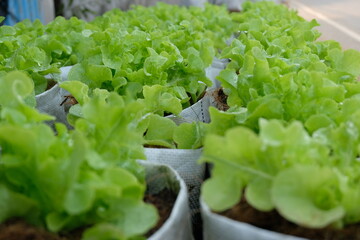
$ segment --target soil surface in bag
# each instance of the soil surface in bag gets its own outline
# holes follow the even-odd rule
[[[158,148],[163,149],[170,149],[164,146],[156,145],[154,145],[144,144],[144,147],[147,148],[151,148],[160,149]]]
[[[161,227],[169,217],[176,200],[177,196],[174,192],[167,190],[169,189],[164,189],[157,194],[155,195],[151,195],[149,194],[145,195],[144,201],[147,203],[153,204],[157,209],[159,214],[159,220],[156,226],[152,229],[146,234],[146,237],[149,237],[159,229],[161,228]]]
[[[63,233],[57,234],[51,233],[45,230],[38,227],[33,226],[20,219],[12,219],[0,224],[0,240],[81,240],[82,233],[86,228],[77,229],[68,233]],[[157,194],[146,194],[144,198],[145,202],[152,204],[158,209],[159,217],[160,215],[157,225],[146,234],[146,238],[150,236],[160,228],[169,217],[176,200],[177,195],[171,191],[165,189]]]
[[[48,80],[46,90],[48,90],[55,86],[57,83],[56,81],[51,79],[52,80]]]
[[[240,202],[232,208],[223,212],[217,214],[219,214],[237,221],[243,222],[265,229],[285,234],[290,235],[301,237],[313,240],[360,240],[360,224],[349,225],[342,229],[337,230],[329,227],[321,229],[312,229],[301,227],[293,223],[288,221],[281,216],[278,212],[274,210],[269,212],[262,212],[257,210],[248,204],[244,198]]]
[[[229,107],[227,104],[227,99],[228,97],[224,92],[222,88],[217,88],[219,89],[216,89],[211,93],[213,98],[214,98],[215,104],[217,108],[218,109],[222,111],[226,111],[230,108]]]
[[[12,219],[0,225],[0,240],[67,240],[67,238],[64,238],[57,235],[56,234],[47,232],[46,230],[34,227],[21,220],[16,219]]]

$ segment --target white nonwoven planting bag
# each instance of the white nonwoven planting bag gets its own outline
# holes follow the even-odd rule
[[[45,113],[51,115],[55,117],[57,122],[60,122],[65,124],[68,126],[65,109],[63,103],[62,105],[63,102],[69,94],[66,90],[60,88],[58,84],[56,84],[50,89],[42,93],[35,96],[36,102],[36,107],[40,112]],[[65,81],[69,72],[71,68],[72,67],[64,67],[60,69],[61,71],[61,81]]]
[[[303,238],[287,235],[259,228],[249,224],[236,221],[226,217],[217,214],[212,212],[203,200],[201,198],[200,202],[201,206],[201,211],[203,222],[203,234],[204,240],[232,240],[236,239],[249,240],[308,240]]]
[[[202,7],[207,0],[133,0],[132,3],[132,4],[139,5],[149,6],[154,5],[158,2],[164,2],[170,4],[186,6],[193,6]]]
[[[166,117],[169,118],[175,122],[178,125],[182,123],[200,122],[209,123],[210,121],[210,117],[208,109],[210,105],[209,97],[206,93],[205,96],[202,98],[197,102],[189,107],[185,109],[178,115],[170,115]]]
[[[69,73],[73,66],[64,66],[66,67],[62,67],[60,68],[61,72],[61,82],[66,81],[67,81],[67,78]]]
[[[213,4],[219,5],[223,5],[225,4],[229,10],[236,11],[241,11],[242,9],[242,5],[245,1],[258,2],[263,0],[209,0],[208,2],[212,3]],[[284,1],[282,0],[268,0],[266,1],[271,1],[276,3],[279,4],[280,4]]]
[[[64,101],[65,96],[67,95],[65,90],[61,89],[58,84],[54,86],[50,89],[40,94],[35,96],[37,105],[36,107],[40,112],[45,113],[51,115],[55,117],[57,122],[60,122],[65,123],[66,121],[66,114],[64,108],[64,106],[60,104]]]
[[[168,239],[175,240],[193,240],[192,233],[189,210],[188,203],[188,198],[186,186],[184,182],[181,178],[176,171],[174,171],[171,167],[154,163],[151,163],[147,161],[139,161],[146,169],[146,180],[148,188],[146,192],[155,194],[159,192],[164,189],[168,189],[177,193],[177,197],[173,208],[171,213],[169,217],[162,227],[151,236],[147,239],[152,240],[164,240]]]
[[[172,167],[180,176],[185,182],[189,191],[189,202],[192,216],[194,216],[200,212],[199,200],[200,192],[201,185],[204,179],[205,169],[205,164],[198,164],[197,161],[199,159],[203,149],[175,149],[149,148],[145,148],[145,154],[148,162],[163,164]]]
[[[219,59],[215,57],[214,58],[212,64],[207,68],[205,69],[206,77],[210,79],[211,80],[213,84],[208,90],[219,88],[221,85],[220,80],[219,82],[216,78],[222,70],[224,70],[229,62],[229,60],[227,59]]]
[[[210,3],[218,5],[226,5],[229,10],[235,10],[240,11],[241,9],[241,4],[246,1],[244,0],[209,0]]]

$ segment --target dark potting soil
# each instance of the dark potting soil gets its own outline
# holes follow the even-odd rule
[[[55,86],[57,83],[56,81],[52,80],[48,80],[46,90],[48,90]]]
[[[11,219],[0,225],[0,240],[80,240],[83,232],[86,228],[79,228],[67,233],[61,233],[57,234],[49,232],[46,230],[39,227],[36,227],[27,223],[23,220],[19,219]]]
[[[175,193],[167,189],[165,189],[156,194],[146,194],[144,200],[147,203],[153,204],[158,210],[159,216],[159,220],[156,226],[148,232],[145,236],[148,237],[150,236],[158,230],[165,222],[169,217],[170,215],[176,200],[177,196]]]
[[[68,233],[61,234],[57,234],[49,232],[41,228],[33,226],[20,219],[12,219],[0,224],[0,240],[81,240],[82,233],[85,229],[83,228],[72,231]],[[173,207],[175,203],[177,195],[171,191],[166,189],[156,194],[151,195],[149,194],[145,195],[144,201],[151,204],[155,205],[159,212],[160,218],[156,226],[147,233],[146,236],[149,237],[160,228],[170,215]]]
[[[154,145],[144,144],[144,147],[147,148],[156,148],[167,149],[169,148],[159,145]]]
[[[224,92],[222,88],[217,88],[219,89],[214,90],[214,92],[212,93],[215,100],[216,107],[220,110],[222,111],[226,111],[230,108],[229,107],[227,104],[227,97],[228,97]]]
[[[334,229],[329,227],[321,229],[312,229],[301,227],[284,219],[278,212],[274,210],[269,212],[262,212],[257,210],[248,204],[244,198],[240,202],[232,208],[223,212],[219,213],[219,214],[237,221],[243,222],[265,229],[286,234],[305,238],[313,240],[360,240],[360,224],[350,225],[343,229]]]
[[[65,238],[60,237],[54,233],[50,233],[43,229],[32,226],[21,220],[15,219],[6,222],[0,225],[0,240],[68,240]]]

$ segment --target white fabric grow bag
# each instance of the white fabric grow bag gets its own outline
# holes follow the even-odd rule
[[[236,239],[247,240],[308,240],[303,238],[287,235],[259,228],[249,224],[236,221],[212,212],[202,199],[200,201],[202,218],[203,220],[203,232],[204,240],[232,240]]]
[[[185,183],[181,178],[171,167],[167,166],[140,160],[139,162],[146,168],[146,180],[148,187],[147,192],[155,194],[166,188],[177,193],[178,195],[171,213],[167,221],[163,224],[161,228],[148,238],[150,240],[163,240],[167,239],[178,240],[193,240],[192,233],[189,210],[188,205],[188,197]]]
[[[36,107],[40,112],[48,114],[53,116],[56,117],[56,121],[59,122],[66,123],[66,115],[64,107],[61,104],[65,98],[66,95],[68,95],[65,90],[60,88],[58,84],[57,84],[50,89],[38,95],[35,96],[37,105]]]
[[[145,148],[145,154],[148,162],[163,164],[172,167],[180,176],[185,182],[187,186],[189,195],[189,201],[191,212],[193,219],[193,223],[197,223],[200,219],[196,219],[196,215],[200,213],[200,208],[199,201],[201,185],[204,179],[205,171],[205,164],[198,164],[197,161],[199,159],[203,149],[172,149],[150,148]]]
[[[192,6],[203,7],[204,3],[208,1],[206,0],[132,0],[131,3],[132,4],[148,6],[154,5],[158,2],[164,2],[169,4],[173,4],[187,6]]]
[[[223,5],[223,4],[227,5],[228,9],[230,10],[237,11],[241,11],[242,9],[242,4],[246,1],[250,1],[248,0],[210,0],[207,2],[213,3],[211,4]],[[266,1],[271,1],[276,3],[279,4],[280,4],[284,1],[282,0],[268,0]],[[262,0],[260,0],[249,0],[252,2],[258,2]]]
[[[35,96],[36,102],[36,107],[40,112],[45,113],[51,115],[55,117],[57,122],[61,122],[67,125],[68,125],[65,110],[63,105],[61,105],[61,104],[69,93],[65,90],[61,88],[60,88],[58,84],[56,84],[50,89],[42,93]],[[63,67],[59,70],[61,70],[61,81],[65,81],[67,80],[67,76],[71,68],[71,66],[67,67]],[[46,77],[50,78],[50,76]]]
[[[222,85],[221,84],[216,78],[219,74],[221,71],[225,69],[229,61],[228,59],[219,59],[215,57],[214,58],[212,64],[212,65],[205,69],[206,75],[206,77],[210,79],[211,80],[213,84],[209,89],[210,90],[218,88]]]
[[[196,122],[200,122],[209,123],[210,121],[210,117],[208,109],[210,105],[210,102],[209,97],[206,93],[205,96],[197,102],[191,106],[183,110],[182,111],[179,115],[174,115],[172,114],[166,117],[174,121],[177,125],[187,122],[187,123]]]

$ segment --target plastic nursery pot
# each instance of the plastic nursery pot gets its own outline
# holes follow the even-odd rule
[[[203,232],[204,240],[216,240],[220,239],[225,240],[241,239],[252,240],[307,240],[304,238],[296,237],[275,232],[264,229],[245,223],[237,221],[231,219],[212,212],[205,202],[200,198],[201,211],[203,222]]]
[[[184,182],[181,178],[178,173],[168,166],[149,162],[148,161],[138,160],[144,166],[146,170],[147,194],[155,194],[165,189],[172,191],[177,194],[177,197],[171,213],[169,217],[159,229],[148,238],[150,240],[162,240],[166,239],[179,240],[193,240],[189,209],[188,204],[188,196],[186,186]]]
[[[35,96],[36,102],[36,107],[40,112],[45,113],[51,115],[55,117],[57,122],[61,122],[67,125],[67,121],[66,114],[64,107],[64,102],[69,94],[66,90],[60,88],[58,84],[55,84],[54,86],[42,93]],[[63,67],[59,70],[61,70],[61,81],[65,81],[70,70],[71,66],[68,67]],[[49,77],[51,76],[46,76]]]

